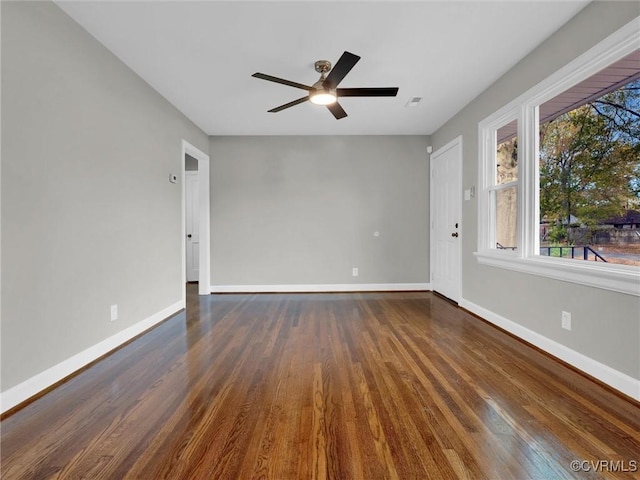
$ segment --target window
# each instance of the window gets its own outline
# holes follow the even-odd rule
[[[597,261],[640,266],[640,78],[640,51],[636,51],[583,82],[539,106],[540,111],[549,114],[557,110],[563,112],[541,120],[539,130],[540,254],[590,261]],[[567,102],[570,109],[565,113]]]
[[[495,218],[494,224],[495,238],[495,247],[499,249],[517,250],[518,242],[517,236],[518,216],[518,161],[517,120],[514,120],[496,130],[496,140],[494,170],[494,183],[489,188],[492,214]]]
[[[640,296],[640,67],[639,32],[633,22],[479,124],[480,170],[478,191],[479,229],[477,258],[480,263],[546,276]]]

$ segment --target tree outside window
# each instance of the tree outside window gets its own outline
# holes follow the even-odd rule
[[[590,246],[615,262],[640,265],[640,78],[540,125],[539,189],[540,193],[540,237],[541,255],[546,250],[552,256],[559,251],[547,247],[576,245]],[[629,259],[619,254],[629,253]]]

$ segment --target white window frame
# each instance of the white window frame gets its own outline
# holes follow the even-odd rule
[[[503,256],[518,257],[517,251],[522,247],[522,238],[520,226],[523,212],[522,207],[521,194],[523,185],[520,178],[521,156],[520,146],[518,143],[518,180],[501,184],[496,184],[497,145],[497,130],[515,120],[518,128],[517,134],[518,142],[520,142],[520,134],[521,116],[518,109],[504,109],[482,122],[483,128],[479,131],[481,146],[481,154],[485,160],[481,168],[481,178],[479,184],[481,188],[481,194],[479,198],[480,210],[484,215],[481,223],[489,227],[485,235],[478,237],[483,241],[481,251],[497,250],[496,225],[496,212],[491,197],[494,192],[516,186],[518,204],[516,221],[517,227],[517,233],[516,250],[499,250]]]
[[[475,254],[479,263],[633,295],[640,296],[640,267],[547,257],[539,255],[539,148],[538,144],[539,130],[538,106],[551,99],[639,48],[640,44],[640,32],[638,18],[631,22],[496,112],[479,123],[478,234],[478,249]],[[496,129],[516,119],[518,123],[518,248],[514,251],[497,249],[495,241],[495,220],[490,203],[490,194],[495,182]]]

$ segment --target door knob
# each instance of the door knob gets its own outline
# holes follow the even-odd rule
[[[457,238],[459,236],[457,232],[455,232],[451,234],[452,237],[456,237]]]
[[[188,238],[192,238],[192,234],[188,234],[187,237]]]

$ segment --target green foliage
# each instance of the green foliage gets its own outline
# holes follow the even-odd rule
[[[554,225],[549,228],[548,235],[549,238],[553,244],[560,244],[565,242],[567,238],[567,232],[566,228],[562,225]]]
[[[602,220],[623,214],[625,205],[640,201],[640,81],[635,81],[590,103],[564,114],[540,127],[540,214],[554,224],[569,224],[572,216],[578,219],[582,224],[595,225]]]

